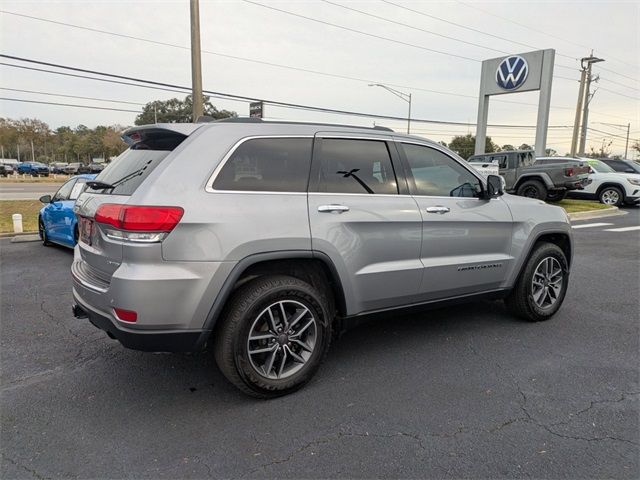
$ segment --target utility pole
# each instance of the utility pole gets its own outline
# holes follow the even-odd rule
[[[30,142],[31,144],[32,160],[34,163],[35,161],[35,156],[33,140],[31,138]]]
[[[580,129],[581,116],[582,110],[582,105],[584,97],[584,93],[586,76],[586,69],[584,66],[582,69],[581,75],[579,92],[576,109],[573,132],[570,154],[573,157],[575,157],[577,153],[578,137]]]
[[[154,104],[154,122],[155,124],[159,123],[157,121],[157,105],[155,101]]]
[[[592,64],[604,61],[605,60],[594,56],[592,51],[589,57],[585,57],[581,59],[581,66],[582,70],[580,87],[573,132],[571,151],[571,156],[580,155],[584,155],[588,123],[589,103],[594,94],[590,93],[590,87],[591,83],[594,79],[591,74],[592,68]],[[579,133],[580,131],[580,143],[577,147]],[[580,116],[582,112],[582,120],[580,123]],[[595,81],[599,80],[596,77]]]
[[[192,75],[192,98],[193,120],[194,122],[203,115],[202,79],[201,64],[200,30],[199,13],[199,0],[190,0],[190,6],[191,28],[191,53]]]
[[[624,158],[627,159],[628,150],[628,146],[630,133],[630,123],[628,123],[627,127],[627,131],[625,147],[625,151]]]

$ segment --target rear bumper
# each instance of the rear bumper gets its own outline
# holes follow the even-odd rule
[[[199,349],[198,342],[203,333],[202,331],[140,331],[124,328],[116,323],[116,321],[101,313],[93,310],[83,304],[74,290],[74,299],[77,303],[72,307],[75,318],[86,318],[96,327],[106,332],[108,336],[119,341],[124,347],[137,350],[156,352],[192,352]]]

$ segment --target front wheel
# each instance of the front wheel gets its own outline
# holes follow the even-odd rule
[[[616,187],[606,187],[599,193],[599,201],[602,203],[607,205],[618,206],[622,205],[624,198],[622,191]]]
[[[39,236],[44,246],[47,246],[51,244],[48,238],[46,228],[42,219],[42,217],[38,217],[38,230]]]
[[[569,273],[567,259],[561,248],[554,244],[544,242],[535,247],[513,289],[505,301],[508,308],[513,314],[531,322],[543,321],[552,317],[558,310],[562,304],[567,290]]]
[[[290,393],[300,388],[310,380],[318,369],[328,350],[331,341],[333,316],[327,298],[314,287],[303,281],[289,276],[278,275],[260,277],[239,288],[225,309],[221,323],[215,332],[214,352],[217,364],[226,378],[243,392],[258,398],[272,398]]]

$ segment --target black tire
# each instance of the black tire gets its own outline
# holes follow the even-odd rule
[[[302,280],[284,275],[259,277],[240,287],[233,295],[225,308],[214,335],[214,353],[217,364],[224,375],[229,381],[246,394],[259,398],[272,398],[292,393],[310,381],[320,366],[326,355],[332,339],[332,323],[334,315],[330,300],[315,288]],[[314,346],[305,363],[296,371],[285,378],[268,378],[253,366],[248,351],[249,337],[254,324],[258,322],[261,314],[271,305],[284,299],[306,307],[315,320]],[[281,334],[274,346],[279,352],[286,348]],[[273,364],[281,364],[280,360],[275,360]],[[271,373],[271,369],[267,368],[267,374]],[[287,348],[291,351],[291,342]],[[266,353],[265,359],[272,353]]]
[[[624,195],[621,189],[617,187],[613,186],[605,186],[598,194],[598,198],[601,203],[608,205],[619,206],[624,203]]]
[[[527,180],[520,185],[517,190],[517,195],[526,197],[539,199],[544,201],[547,197],[547,190],[544,184],[537,180]]]
[[[39,236],[44,246],[48,246],[52,243],[49,241],[43,221],[41,217],[38,217],[38,230]]]
[[[561,201],[564,200],[567,194],[567,190],[563,191],[548,192],[547,195],[546,201],[548,202],[552,202],[556,203]]]
[[[510,294],[505,300],[506,305],[510,312],[516,316],[532,322],[548,320],[556,313],[562,304],[567,290],[569,276],[568,263],[565,255],[561,248],[551,243],[543,242],[536,245]],[[562,271],[562,281],[554,303],[548,306],[539,306],[534,299],[533,282],[534,274],[543,261],[551,258],[557,261]],[[545,280],[544,285],[548,285]]]

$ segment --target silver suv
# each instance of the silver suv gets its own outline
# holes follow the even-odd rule
[[[75,210],[79,218],[79,239],[72,268],[75,317],[85,318],[127,347],[151,351],[198,351],[210,346],[224,375],[242,391],[260,398],[287,394],[309,381],[319,367],[334,336],[346,323],[374,313],[456,299],[503,298],[512,312],[530,321],[546,320],[558,311],[567,289],[572,250],[571,228],[564,210],[541,201],[503,194],[500,177],[483,177],[459,157],[439,144],[386,129],[314,124],[236,120],[207,123],[147,125],[127,130],[122,136],[131,147],[104,169],[77,202]]]

